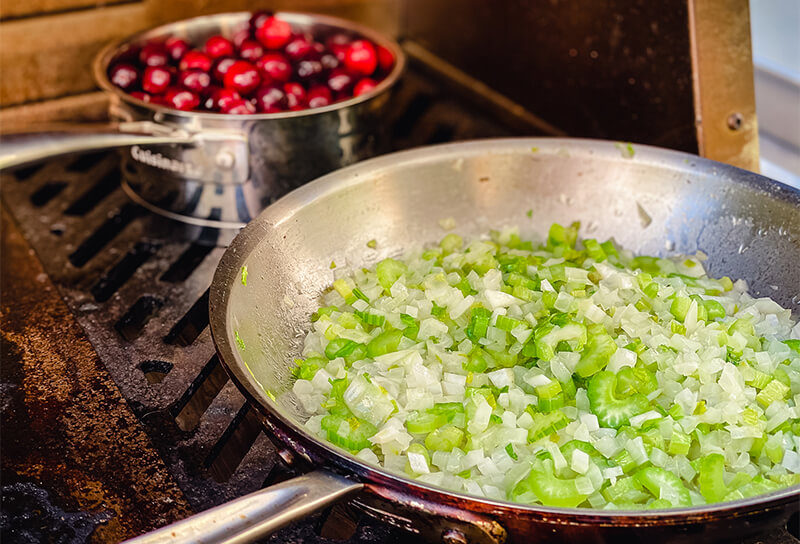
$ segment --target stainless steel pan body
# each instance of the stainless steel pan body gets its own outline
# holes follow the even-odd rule
[[[483,140],[425,148],[376,158],[325,176],[275,202],[242,231],[222,257],[210,293],[211,328],[221,359],[242,391],[259,408],[269,432],[297,456],[312,465],[326,468],[308,476],[330,484],[329,473],[339,474],[333,485],[340,497],[351,494],[368,511],[438,541],[587,541],[596,542],[713,541],[738,538],[780,524],[799,507],[800,486],[752,499],[711,506],[648,512],[621,512],[522,506],[443,491],[373,467],[303,431],[303,414],[291,393],[290,366],[300,347],[319,294],[334,281],[331,262],[354,269],[403,252],[409,245],[435,242],[444,235],[438,220],[454,217],[457,232],[468,236],[506,225],[519,225],[522,231],[544,233],[552,222],[582,221],[583,233],[601,239],[612,236],[629,249],[649,254],[706,252],[710,274],[747,279],[754,294],[767,295],[800,314],[800,192],[757,175],[690,155],[643,146],[630,146],[598,141],[546,139]],[[375,250],[366,245],[370,239],[378,241]],[[247,281],[242,281],[242,267],[247,267]]]

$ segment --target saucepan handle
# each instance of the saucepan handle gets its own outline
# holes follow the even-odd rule
[[[317,511],[334,502],[357,493],[364,488],[362,484],[322,470],[318,470],[247,495],[128,541],[126,544],[187,544],[191,543],[214,544],[243,544],[267,535],[287,524]]]
[[[13,130],[4,132],[0,137],[0,170],[16,166],[20,166],[44,159],[76,153],[139,145],[184,144],[192,145],[197,141],[186,132],[172,129],[150,122],[134,122],[114,124],[45,124],[28,126],[24,131]]]

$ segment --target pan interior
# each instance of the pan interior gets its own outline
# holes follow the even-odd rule
[[[688,155],[648,147],[597,141],[524,139],[483,141],[433,147],[381,157],[341,170],[299,189],[265,210],[238,238],[229,250],[217,279],[224,279],[227,295],[225,331],[215,331],[215,336],[224,335],[235,359],[249,370],[246,387],[264,403],[268,392],[276,397],[283,416],[298,425],[306,416],[290,391],[292,360],[298,356],[320,294],[334,281],[333,262],[338,270],[372,265],[383,258],[402,254],[408,247],[438,242],[446,233],[439,220],[453,218],[456,232],[466,237],[485,235],[489,229],[515,225],[525,234],[545,235],[551,222],[581,221],[581,235],[602,239],[612,237],[636,253],[666,255],[701,251],[708,255],[709,275],[747,279],[753,295],[770,296],[797,316],[800,305],[800,193],[751,173]],[[241,267],[247,266],[246,286],[241,277]],[[374,249],[366,245],[373,238],[378,243]]]

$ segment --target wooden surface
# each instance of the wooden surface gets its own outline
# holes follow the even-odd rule
[[[46,103],[51,100],[84,95],[97,89],[90,69],[95,55],[108,42],[157,25],[204,14],[262,9],[302,11],[330,14],[358,21],[393,36],[397,35],[400,23],[400,0],[177,0],[169,2],[150,0],[99,3],[95,0],[6,0],[0,3],[0,55],[0,122],[11,117],[21,116],[25,119],[65,118],[67,111]],[[82,101],[88,105],[93,101],[89,95],[67,102],[71,108]]]

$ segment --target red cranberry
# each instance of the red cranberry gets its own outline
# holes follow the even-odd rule
[[[144,91],[153,94],[161,94],[168,88],[171,82],[172,76],[171,72],[164,67],[158,66],[152,66],[147,68],[146,67],[142,80],[142,87]]]
[[[292,73],[292,68],[288,60],[285,56],[280,53],[267,53],[259,59],[256,63],[257,68],[261,71],[266,81],[288,82]]]
[[[238,50],[244,42],[251,39],[252,35],[249,26],[244,26],[246,27],[241,27],[235,30],[232,35],[231,40],[234,45]]]
[[[308,104],[309,108],[315,108],[329,105],[333,100],[330,90],[326,87],[321,85],[317,85],[310,88],[307,94],[308,98]]]
[[[205,102],[205,107],[210,110],[215,111],[223,111],[230,107],[231,103],[238,100],[242,100],[240,94],[233,89],[217,88]]]
[[[220,58],[215,61],[212,69],[212,73],[214,80],[220,83],[223,83],[225,76],[230,68],[238,59],[231,57],[226,57],[224,58]]]
[[[249,61],[254,62],[264,55],[264,50],[262,46],[259,42],[252,40],[245,40],[239,47],[239,57]]]
[[[233,43],[229,40],[219,35],[214,35],[207,40],[203,48],[204,52],[212,58],[217,58],[230,56],[234,55],[235,52]]]
[[[139,58],[141,51],[141,47],[137,45],[124,45],[116,54],[112,62],[128,63],[136,65],[140,62]]]
[[[295,66],[295,74],[298,79],[302,81],[309,81],[321,75],[323,71],[323,66],[319,60],[305,59],[298,62]]]
[[[225,108],[220,111],[226,114],[233,114],[244,115],[256,113],[256,108],[250,101],[240,98],[239,99],[235,99],[227,103]]]
[[[394,63],[394,57],[392,53],[386,48],[378,44],[377,49],[378,65],[383,72],[388,73],[391,69]]]
[[[130,93],[130,95],[134,98],[135,98],[144,102],[151,102],[151,95],[148,94],[140,91],[135,91]]]
[[[336,68],[329,73],[327,80],[327,86],[335,93],[348,92],[354,83],[354,79],[348,71],[342,68]]]
[[[339,33],[330,37],[326,42],[327,47],[331,52],[340,62],[344,61],[346,52],[349,45],[352,40],[347,34]]]
[[[377,54],[372,44],[365,40],[356,40],[350,44],[346,52],[344,63],[347,68],[356,74],[365,75],[371,75],[375,70],[377,66]]]
[[[313,50],[312,44],[303,36],[298,36],[287,43],[284,50],[289,59],[296,62],[308,56]]]
[[[358,96],[365,93],[369,92],[377,86],[377,82],[370,78],[363,78],[356,84],[353,90],[353,96]]]
[[[273,12],[267,11],[254,11],[249,20],[249,29],[254,33],[260,27],[270,18],[273,16]]]
[[[188,90],[180,88],[173,87],[166,90],[164,95],[164,99],[169,106],[182,111],[189,111],[198,107],[200,102],[199,97],[194,93]]]
[[[211,81],[211,76],[206,72],[199,70],[186,70],[179,73],[178,81],[180,85],[196,93],[201,93],[210,87]]]
[[[190,50],[189,44],[183,39],[175,37],[172,37],[166,40],[165,44],[168,54],[172,61],[177,62]]]
[[[286,95],[288,109],[294,111],[301,110],[307,107],[307,94],[305,89],[301,84],[294,82],[291,82],[284,84],[283,88]]]
[[[147,66],[162,66],[167,65],[169,56],[166,48],[161,43],[147,43],[142,49],[139,56],[141,63]]]
[[[133,88],[137,83],[139,79],[139,72],[134,66],[124,63],[120,63],[112,67],[109,73],[109,77],[112,83],[123,90],[128,90]]]
[[[225,75],[224,82],[225,87],[234,89],[243,95],[249,95],[260,85],[261,79],[255,66],[247,61],[236,61],[230,67]]]
[[[205,54],[199,51],[188,51],[181,60],[179,66],[180,70],[198,69],[207,72],[211,70],[212,64],[212,59]]]
[[[291,27],[289,23],[273,16],[266,19],[261,26],[257,27],[255,33],[256,39],[262,43],[267,49],[280,49],[288,43],[291,37]]]
[[[325,53],[320,56],[320,61],[322,65],[325,70],[332,70],[338,67],[340,63],[335,55],[331,53]]]
[[[262,113],[272,113],[284,111],[287,105],[287,100],[286,95],[283,89],[275,84],[258,89],[256,96],[256,106],[258,111]]]

